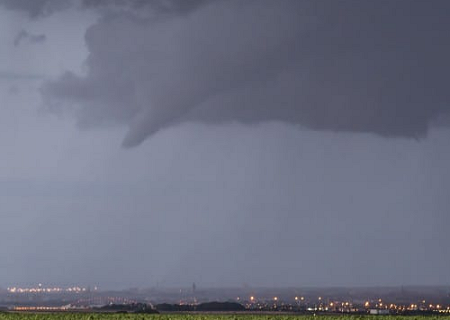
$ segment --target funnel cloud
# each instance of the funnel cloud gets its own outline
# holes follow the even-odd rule
[[[352,2],[310,1],[238,1],[190,2],[190,8],[183,2],[170,1],[176,14],[168,15],[152,6],[138,13],[119,7],[114,14],[104,13],[102,19],[88,29],[85,37],[89,55],[86,61],[87,73],[82,76],[69,72],[42,87],[47,104],[56,109],[74,108],[80,127],[88,127],[113,123],[125,124],[130,128],[123,142],[126,147],[136,146],[160,130],[184,121],[218,122],[233,121],[252,123],[267,121],[284,121],[316,130],[358,132],[367,132],[389,137],[421,138],[427,134],[431,122],[449,112],[449,92],[446,80],[450,70],[448,59],[450,47],[446,31],[449,27],[450,4],[444,1],[425,2],[369,1]]]

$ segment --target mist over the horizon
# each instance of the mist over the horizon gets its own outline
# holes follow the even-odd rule
[[[450,224],[450,99],[448,86],[450,43],[448,36],[450,3],[446,1],[390,1],[156,0],[152,1],[128,0],[0,0],[0,147],[0,210],[3,229],[0,236],[0,286],[40,283],[97,285],[108,288],[197,285],[205,287],[261,286],[278,287],[309,286],[361,286],[450,285],[450,237],[447,229]]]

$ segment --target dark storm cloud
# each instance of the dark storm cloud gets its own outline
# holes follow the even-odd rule
[[[13,10],[26,12],[31,18],[46,16],[62,9],[69,7],[71,4],[71,0],[0,0],[0,5],[1,5],[8,9]]]
[[[317,130],[370,132],[386,136],[421,137],[426,135],[431,121],[449,111],[450,92],[448,86],[450,43],[448,39],[450,4],[446,1],[356,1],[261,1],[249,1],[185,2],[180,1],[158,2],[161,8],[187,14],[170,19],[155,19],[142,24],[142,12],[130,11],[101,20],[86,32],[86,41],[89,52],[87,76],[78,76],[69,72],[44,86],[43,93],[49,108],[56,110],[72,105],[81,126],[93,126],[106,123],[124,123],[130,127],[124,146],[135,146],[157,131],[182,121],[191,120],[210,122],[237,121],[245,122],[282,121],[301,125]],[[141,1],[130,2],[116,1],[116,5],[127,3],[139,6]],[[107,3],[85,1],[86,5]]]
[[[75,6],[77,7],[103,9],[107,8],[123,13],[131,10],[135,15],[140,12],[136,10],[150,10],[154,13],[175,14],[180,14],[188,12],[207,2],[211,2],[215,0],[212,0],[131,0],[0,0],[0,4],[6,8],[12,10],[27,12],[31,18],[35,18],[49,15],[58,11]]]
[[[199,6],[214,0],[192,0],[188,1],[182,0],[83,0],[82,2],[83,6],[88,7],[95,8],[114,7],[118,9],[136,9],[140,10],[145,9],[149,9],[155,11],[159,13],[185,13],[195,9]]]
[[[36,44],[45,42],[46,38],[47,37],[43,34],[31,34],[27,31],[23,29],[17,34],[17,35],[14,40],[14,45],[18,47],[21,43]]]

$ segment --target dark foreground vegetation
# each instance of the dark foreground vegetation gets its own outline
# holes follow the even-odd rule
[[[117,320],[121,319],[130,320],[338,320],[409,320],[413,319],[418,320],[450,320],[450,316],[396,316],[342,315],[289,315],[277,313],[266,314],[210,314],[206,313],[194,314],[190,313],[180,314],[147,314],[125,313],[32,313],[23,313],[12,312],[8,313],[0,313],[0,320]]]

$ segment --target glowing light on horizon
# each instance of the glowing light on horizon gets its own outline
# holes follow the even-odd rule
[[[42,284],[39,284],[38,287],[8,287],[7,290],[10,293],[55,293],[66,292],[75,293],[86,292],[88,288],[76,286],[64,288],[60,287],[42,287]],[[97,288],[97,287],[93,288],[96,292]]]

